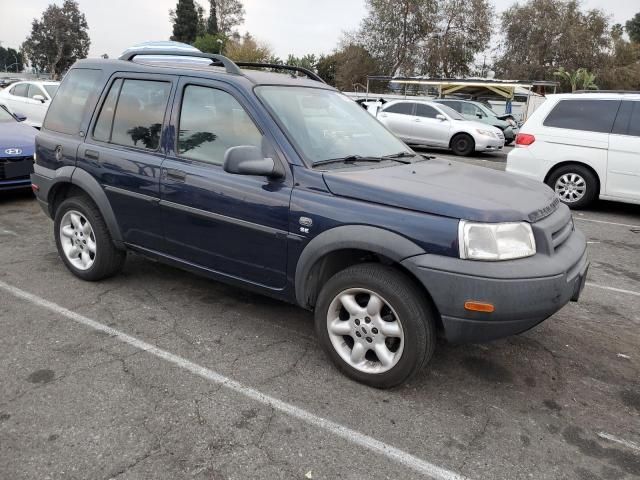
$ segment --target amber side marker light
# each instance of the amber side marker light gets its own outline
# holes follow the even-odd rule
[[[38,185],[34,184],[32,184],[31,187],[34,192],[38,192],[40,188]]]
[[[488,303],[472,301],[467,301],[464,305],[465,309],[472,311],[484,312],[489,313],[494,312],[495,308],[492,304]]]

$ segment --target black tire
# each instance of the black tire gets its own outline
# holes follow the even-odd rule
[[[557,194],[561,201],[573,209],[580,209],[585,208],[594,202],[598,196],[598,179],[590,169],[578,164],[570,164],[559,167],[551,172],[546,182]],[[584,194],[580,199],[573,201],[569,201],[567,197],[560,194],[556,187],[558,180],[565,175],[577,175],[583,179],[586,187]]]
[[[509,139],[511,140],[506,140],[504,145],[507,146],[509,146],[513,144],[514,140],[515,139]]]
[[[116,248],[110,235],[101,213],[91,199],[84,196],[74,196],[66,199],[60,204],[55,213],[54,226],[54,235],[59,255],[66,267],[76,276],[87,281],[98,281],[114,275],[120,271],[126,258],[126,252]],[[61,222],[65,214],[70,211],[76,211],[82,214],[91,225],[95,239],[96,249],[93,264],[85,271],[75,267],[69,260],[63,249],[60,232]]]
[[[347,376],[357,381],[376,388],[391,388],[409,380],[429,361],[433,354],[436,340],[434,312],[421,290],[405,275],[392,267],[374,263],[368,263],[351,266],[339,272],[329,279],[320,291],[315,310],[315,327],[320,344],[336,367]],[[363,372],[346,362],[336,350],[332,343],[327,320],[330,306],[335,298],[346,290],[359,288],[365,289],[376,293],[396,312],[404,333],[404,346],[400,357],[396,364],[387,371],[380,373]]]
[[[468,156],[472,154],[475,150],[475,142],[473,138],[468,134],[464,133],[460,133],[455,135],[452,139],[450,144],[451,148],[454,154],[460,156]]]

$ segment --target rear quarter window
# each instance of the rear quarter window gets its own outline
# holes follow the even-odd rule
[[[81,69],[77,68],[70,71],[65,77],[49,108],[43,125],[44,129],[66,134],[77,134],[80,130],[86,109],[88,101],[92,96],[98,96],[98,84],[102,75],[102,71],[93,69]]]
[[[576,130],[605,133],[611,133],[615,119],[620,104],[620,100],[593,100],[561,100],[546,117],[543,123],[544,126]]]

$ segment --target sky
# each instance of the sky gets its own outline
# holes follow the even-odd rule
[[[328,53],[334,48],[344,32],[356,30],[365,12],[365,0],[243,0],[246,12],[244,24],[239,29],[241,33],[247,31],[270,46],[277,56],[285,59],[290,52],[298,56],[310,53]],[[171,32],[168,10],[175,7],[176,0],[77,0],[87,19],[91,41],[89,56],[94,57],[107,53],[111,58],[116,57],[126,48],[138,42],[169,39]],[[0,42],[3,47],[17,48],[29,35],[32,18],[40,18],[42,11],[51,3],[62,4],[61,0],[0,0]],[[612,23],[623,23],[640,10],[640,4],[635,0],[583,0],[584,5],[589,8],[600,8],[612,16]],[[513,4],[515,0],[492,0],[499,13]],[[208,0],[201,0],[200,4],[207,5]]]

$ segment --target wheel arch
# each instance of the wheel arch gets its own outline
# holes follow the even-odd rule
[[[459,130],[461,131],[457,131],[451,135],[451,139],[450,137],[448,148],[451,149],[453,144],[454,140],[462,135],[468,136],[472,141],[473,142],[474,150],[475,150],[476,141],[473,135],[463,130]]]
[[[314,238],[305,248],[299,258],[295,274],[295,293],[298,304],[304,308],[312,309],[322,286],[335,273],[355,264],[373,261],[393,266],[410,278],[424,293],[429,302],[435,306],[428,291],[410,271],[399,263],[406,258],[425,253],[424,249],[405,237],[398,234],[381,228],[359,225],[346,225],[326,231]]]
[[[567,160],[558,163],[554,165],[549,170],[545,176],[544,181],[546,185],[551,176],[559,169],[565,166],[576,165],[584,168],[588,170],[593,174],[595,179],[596,179],[598,196],[600,195],[602,187],[602,182],[598,173],[593,167],[581,161],[573,160]]]
[[[50,216],[54,218],[58,207],[63,200],[72,196],[85,194],[92,200],[100,212],[104,219],[112,239],[117,248],[124,249],[123,239],[113,211],[105,192],[96,179],[84,170],[76,168],[71,175],[58,177],[58,180],[50,187],[47,200]]]

